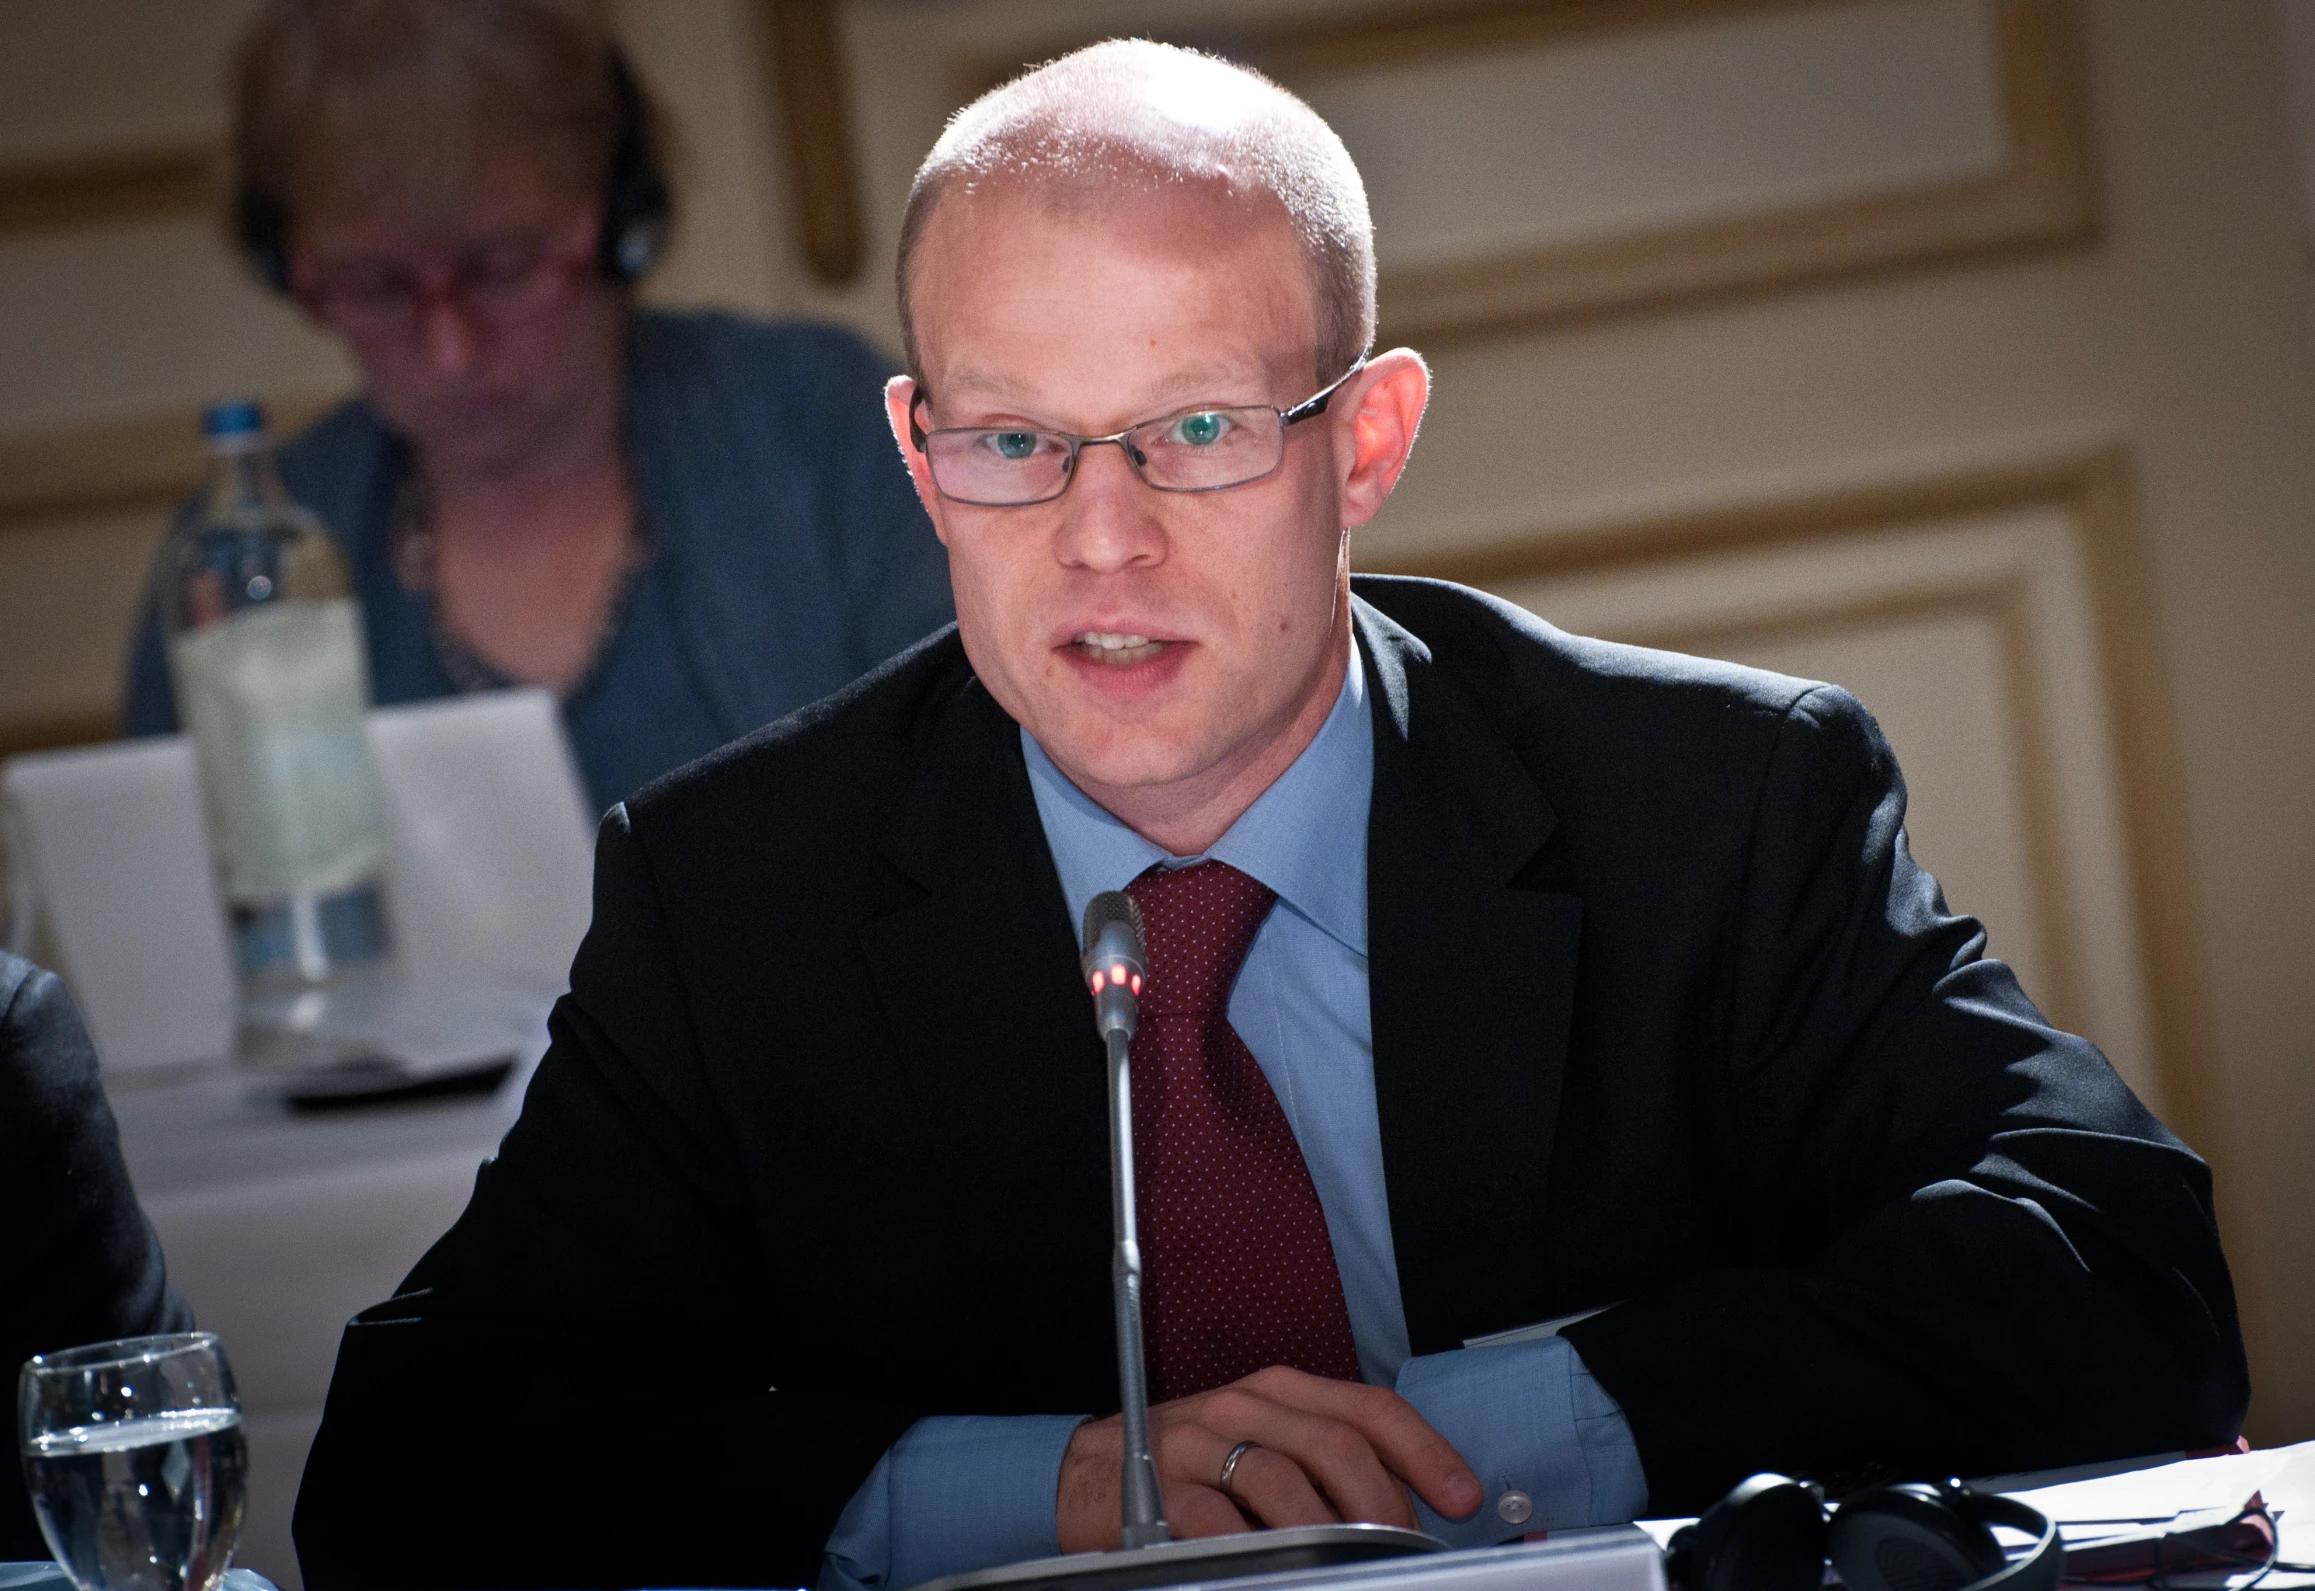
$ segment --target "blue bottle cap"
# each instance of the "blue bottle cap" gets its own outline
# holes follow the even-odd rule
[[[261,405],[251,400],[235,400],[211,405],[203,411],[202,432],[205,439],[212,441],[261,434],[264,428],[264,417]]]

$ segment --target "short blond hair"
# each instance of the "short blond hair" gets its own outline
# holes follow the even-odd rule
[[[1107,41],[1072,52],[993,89],[955,115],[914,176],[903,218],[896,271],[903,350],[911,374],[924,375],[910,300],[915,261],[934,212],[952,190],[990,178],[1017,179],[1070,208],[1099,203],[1109,192],[1203,180],[1275,196],[1283,207],[1310,269],[1317,313],[1317,378],[1322,384],[1344,373],[1372,344],[1376,312],[1372,226],[1362,179],[1338,136],[1306,103],[1255,71],[1200,52],[1136,39]]]
[[[393,171],[415,185],[438,188],[458,176],[478,137],[510,133],[535,149],[553,175],[583,192],[600,188],[626,120],[614,74],[615,46],[598,0],[269,0],[242,39],[233,69],[235,203],[268,203],[285,216],[343,175],[351,162]]]

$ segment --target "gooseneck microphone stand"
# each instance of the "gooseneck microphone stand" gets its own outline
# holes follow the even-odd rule
[[[1083,968],[1095,999],[1096,1025],[1106,1047],[1113,1204],[1113,1298],[1124,1437],[1121,1483],[1122,1547],[1139,1549],[1170,1539],[1154,1460],[1150,1451],[1141,1301],[1142,1269],[1137,1237],[1128,1049],[1138,1021],[1138,998],[1146,976],[1146,952],[1138,907],[1122,892],[1105,892],[1089,905],[1084,930]]]
[[[1124,1591],[1440,1552],[1445,1544],[1417,1532],[1373,1524],[1335,1524],[1270,1530],[1185,1541],[1171,1541],[1150,1442],[1142,1331],[1140,1253],[1137,1240],[1128,1053],[1148,968],[1141,913],[1129,895],[1111,890],[1093,898],[1083,925],[1081,965],[1106,1051],[1115,1245],[1112,1272],[1124,1446],[1121,1480],[1121,1550],[1068,1555],[942,1577],[913,1591]]]

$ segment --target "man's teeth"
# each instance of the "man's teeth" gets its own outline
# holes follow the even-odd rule
[[[1082,632],[1075,639],[1075,643],[1092,657],[1104,662],[1117,663],[1138,662],[1155,655],[1163,646],[1163,642],[1153,642],[1148,637],[1136,634],[1105,632]]]

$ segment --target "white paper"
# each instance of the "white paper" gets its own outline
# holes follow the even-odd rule
[[[387,909],[406,986],[475,989],[447,1025],[407,1002],[396,1003],[373,1042],[423,1052],[473,1049],[475,1034],[503,1025],[478,1007],[510,988],[552,999],[591,916],[592,822],[551,694],[527,689],[374,710],[366,721],[386,798],[389,839]],[[10,759],[0,779],[24,835],[36,891],[103,1065],[109,1071],[222,1058],[233,1049],[237,1004],[231,952],[213,879],[192,751],[185,736],[169,736]]]
[[[2306,1446],[2167,1463],[2098,1478],[2041,1486],[2012,1486],[2008,1479],[2031,1481],[2033,1476],[2008,1478],[1994,1486],[2064,1525],[2117,1524],[2171,1521],[2184,1514],[2220,1509],[2231,1515],[2310,1451]]]

